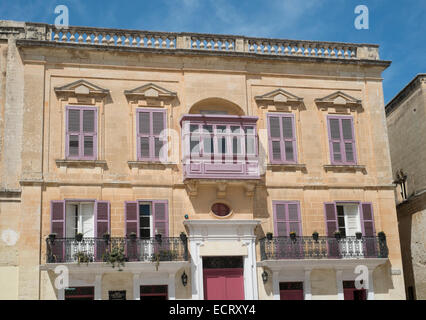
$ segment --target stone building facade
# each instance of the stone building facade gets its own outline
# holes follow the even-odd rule
[[[262,39],[228,35],[174,33],[70,27],[66,31],[44,24],[0,21],[1,154],[0,243],[0,298],[33,299],[111,298],[142,299],[158,298],[179,299],[405,299],[403,274],[382,89],[381,73],[391,62],[379,60],[378,45]],[[364,288],[355,287],[356,272],[363,272]],[[124,264],[112,267],[110,263],[124,258]],[[59,278],[69,280],[65,288]]]
[[[426,299],[426,251],[425,242],[426,216],[425,212],[426,208],[426,170],[423,165],[426,154],[424,147],[426,140],[426,126],[424,121],[426,114],[426,74],[419,74],[386,105],[386,113],[389,136],[392,167],[395,181],[399,184],[397,195],[397,213],[401,243],[406,291],[408,299]]]

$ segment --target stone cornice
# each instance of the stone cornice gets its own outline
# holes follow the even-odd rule
[[[387,116],[400,106],[401,103],[408,97],[418,88],[419,88],[422,82],[425,83],[426,81],[426,74],[418,74],[389,102],[386,104],[385,108],[386,116]]]

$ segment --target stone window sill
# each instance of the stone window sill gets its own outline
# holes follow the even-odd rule
[[[127,161],[128,165],[131,169],[134,168],[142,168],[155,169],[160,168],[158,169],[171,168],[176,168],[178,164],[170,162],[163,163],[159,161]]]
[[[294,163],[295,164],[288,163],[284,163],[282,164],[267,164],[267,169],[271,169],[273,171],[300,171],[305,172],[307,171],[306,164],[302,164]]]
[[[99,167],[106,168],[108,163],[104,160],[76,160],[62,159],[58,159],[56,160],[55,161],[57,166],[60,167],[73,167],[88,168],[92,168]]]
[[[362,165],[333,165],[329,164],[331,165],[324,165],[324,167],[325,171],[344,172],[354,172],[359,171],[365,174],[367,173],[366,168],[366,166]]]

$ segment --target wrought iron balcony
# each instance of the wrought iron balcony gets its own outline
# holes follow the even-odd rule
[[[339,239],[324,236],[317,239],[310,237],[275,237],[270,240],[266,238],[260,239],[259,243],[260,245],[261,260],[305,259],[342,259],[365,258],[388,258],[388,250],[385,237],[361,237],[361,240],[354,237],[347,237]]]
[[[108,239],[96,238],[83,238],[80,242],[73,238],[66,238],[46,239],[46,263],[63,263],[82,262],[86,263],[95,262],[108,262],[110,254],[116,254],[121,252],[124,256],[124,261],[128,262],[143,261],[141,262],[158,261],[188,261],[188,252],[187,239],[171,237],[167,238],[124,238],[116,237]]]

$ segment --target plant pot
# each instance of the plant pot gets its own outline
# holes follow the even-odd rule
[[[75,239],[77,242],[81,242],[83,239],[83,234],[79,233],[75,235]]]
[[[137,234],[135,233],[131,233],[129,236],[129,238],[133,241],[135,241],[137,237]]]
[[[341,234],[339,233],[335,233],[334,235],[337,240],[340,240],[341,238]]]
[[[360,232],[356,232],[355,236],[356,234],[356,239],[361,240],[362,238],[362,233]]]
[[[271,233],[267,233],[266,236],[267,240],[269,240],[269,241],[273,239],[273,234]]]
[[[106,233],[103,235],[103,238],[107,243],[110,239],[110,234]]]
[[[296,233],[290,233],[290,237],[292,240],[296,240]]]
[[[186,242],[187,240],[187,235],[186,234],[182,232],[180,235],[180,239],[182,242]]]
[[[384,232],[382,231],[378,233],[378,236],[379,240],[383,241],[386,240],[386,236]]]
[[[53,234],[49,234],[49,237],[48,235],[50,242],[54,243],[53,242],[55,241],[56,237],[56,233],[51,233]]]
[[[319,234],[316,232],[315,231],[312,235],[313,240],[318,241],[319,237]]]
[[[160,234],[156,234],[155,236],[155,240],[158,242],[160,242],[162,238],[162,235]]]

